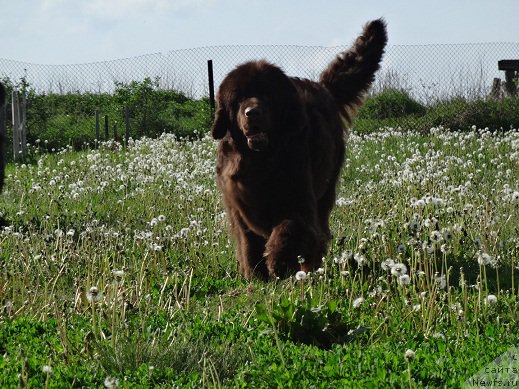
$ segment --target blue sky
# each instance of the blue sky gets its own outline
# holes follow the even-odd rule
[[[519,0],[432,0],[428,1],[410,0],[324,0],[320,1],[272,0],[172,0],[0,0],[1,21],[0,26],[0,57],[37,64],[67,64],[93,62],[194,47],[239,44],[306,45],[329,46],[349,45],[366,21],[383,16],[388,23],[390,45],[445,43],[500,42],[519,42]]]

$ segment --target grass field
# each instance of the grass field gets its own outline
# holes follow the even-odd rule
[[[214,183],[215,142],[210,139],[179,141],[170,135],[132,142],[126,151],[109,142],[98,150],[39,155],[37,147],[31,149],[33,164],[9,166],[5,192],[0,199],[0,208],[8,224],[0,233],[0,387],[235,387],[239,388],[458,387],[500,355],[518,344],[519,224],[519,131],[497,133],[475,129],[463,133],[434,128],[427,134],[386,129],[369,135],[350,135],[348,155],[331,224],[334,236],[327,258],[317,272],[274,282],[246,281],[239,276],[219,194]]]

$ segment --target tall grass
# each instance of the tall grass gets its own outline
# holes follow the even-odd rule
[[[0,207],[8,224],[0,233],[0,299],[2,306],[0,333],[0,382],[5,386],[116,386],[257,387],[330,385],[340,387],[393,386],[457,386],[516,343],[519,248],[519,131],[495,132],[475,129],[461,134],[434,127],[428,133],[387,129],[369,135],[351,134],[348,154],[331,223],[335,238],[319,272],[269,284],[240,278],[214,178],[215,143],[211,140],[182,141],[169,134],[130,142],[126,151],[112,141],[95,150],[47,154],[32,146],[33,164],[10,165]]]

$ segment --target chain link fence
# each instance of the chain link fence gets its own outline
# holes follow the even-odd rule
[[[121,95],[121,85],[130,85],[134,82],[152,81],[149,87],[155,90],[180,92],[186,99],[206,101],[209,92],[207,60],[212,60],[214,69],[214,81],[216,89],[225,75],[237,65],[250,59],[265,59],[282,67],[288,75],[315,79],[333,58],[348,47],[282,46],[219,46],[178,50],[104,62],[64,65],[39,65],[0,58],[0,78],[11,87],[31,90],[34,97],[28,101],[28,120],[29,133],[34,132],[36,117],[44,121],[44,126],[56,125],[56,121],[51,118],[56,104],[46,106],[44,112],[31,112],[31,107],[36,107],[34,96],[87,95],[94,96]],[[476,44],[423,45],[388,46],[372,92],[377,93],[388,88],[403,90],[422,105],[429,106],[443,100],[457,98],[471,100],[489,97],[495,78],[504,78],[504,72],[498,70],[498,61],[504,59],[519,59],[519,43],[482,43]],[[89,126],[94,127],[95,106],[102,105],[98,97],[88,109],[70,108],[53,113],[63,118],[62,129],[75,123],[70,117],[79,114],[89,116]],[[157,108],[164,99],[168,102],[163,113],[156,113],[157,117],[170,115],[177,116],[183,114],[180,108],[173,109],[171,105],[183,103],[178,96],[164,95],[153,102]],[[120,107],[118,112],[113,119],[122,122],[124,107]],[[170,128],[157,121],[147,125],[163,126],[156,131]],[[138,122],[133,120],[133,128],[145,126],[144,121]],[[135,116],[140,103],[134,103],[135,108],[131,115]],[[138,132],[131,135],[147,134]]]
[[[288,75],[316,79],[333,57],[348,47],[286,46],[218,46],[178,50],[104,62],[64,65],[39,65],[0,58],[0,79],[8,79],[15,84],[23,78],[39,93],[74,93],[78,92],[109,93],[114,91],[116,83],[127,83],[147,78],[158,79],[161,88],[178,90],[193,98],[208,96],[207,69],[207,60],[213,60],[216,87],[226,74],[237,65],[250,59],[265,59],[281,66]],[[475,44],[418,45],[388,46],[375,88],[388,85],[404,88],[414,97],[426,103],[432,98],[449,98],[453,96],[482,97],[489,93],[494,78],[503,76],[497,65],[500,59],[517,59],[519,55],[519,43],[483,43]]]

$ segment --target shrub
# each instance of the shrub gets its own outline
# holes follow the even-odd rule
[[[427,125],[431,127],[440,125],[455,130],[468,130],[474,125],[483,128],[487,127],[492,130],[507,129],[511,127],[519,128],[519,99],[507,98],[501,101],[492,99],[482,100],[467,101],[463,99],[455,99],[445,102],[441,102],[432,107],[427,116]]]
[[[467,100],[463,98],[455,98],[444,101],[440,101],[430,107],[426,107],[413,99],[404,91],[388,89],[378,95],[368,98],[365,104],[360,110],[354,124],[355,131],[362,133],[369,133],[385,127],[399,127],[403,129],[427,130],[433,127],[441,126],[455,130],[469,130],[474,124],[479,128],[487,127],[492,130],[519,128],[519,99],[507,98],[502,100],[488,99]]]
[[[95,140],[95,112],[99,111],[101,116],[100,137],[104,141],[104,114],[109,117],[109,137],[113,138],[114,126],[117,122],[118,140],[122,138],[125,131],[125,109],[129,109],[130,119],[130,137],[137,138],[144,136],[155,137],[164,132],[173,133],[181,137],[197,137],[210,128],[211,112],[208,99],[195,100],[178,91],[159,88],[159,80],[147,78],[142,81],[133,81],[129,83],[116,83],[115,94],[101,93],[93,93],[39,94],[32,90],[28,90],[27,103],[27,120],[28,130],[27,139],[32,145],[39,139],[48,150],[61,149],[69,145],[77,149],[82,148],[86,143],[93,144]],[[7,127],[13,127],[9,122]]]
[[[380,120],[403,117],[411,115],[422,115],[426,112],[426,108],[421,104],[412,98],[406,91],[395,89],[387,89],[368,99],[360,110],[358,115],[359,119],[365,119]]]

